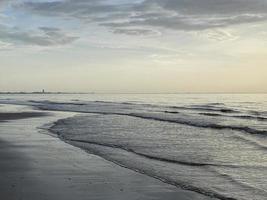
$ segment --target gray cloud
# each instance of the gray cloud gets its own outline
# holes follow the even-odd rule
[[[181,13],[189,15],[220,15],[231,14],[235,15],[243,13],[252,13],[256,14],[261,13],[265,13],[267,12],[266,8],[267,2],[266,0],[162,0],[149,0],[145,2],[148,3],[155,3],[164,8],[168,10],[178,11]]]
[[[17,28],[5,26],[6,25],[0,25],[0,40],[3,42],[7,42],[17,44],[37,45],[40,46],[49,46],[64,45],[72,42],[77,39],[77,37],[69,36],[62,32],[60,29],[47,27],[41,27],[40,26],[39,31],[23,31]]]
[[[0,5],[1,5],[8,2],[13,1],[11,0],[0,0]]]
[[[144,18],[141,20],[132,20],[121,22],[110,22],[100,23],[100,25],[109,27],[114,28],[128,27],[149,26],[168,29],[179,30],[190,31],[199,30],[203,30],[213,28],[217,28],[226,27],[232,25],[247,23],[256,22],[262,21],[267,19],[267,15],[247,15],[243,15],[235,16],[225,16],[209,17],[205,16],[201,18],[200,16],[187,16],[183,15],[169,16],[150,18]]]
[[[7,6],[5,5],[13,0],[0,0],[0,12],[1,10],[4,6]]]
[[[190,31],[224,27],[233,25],[263,21],[267,19],[267,0],[181,0],[147,0],[136,3],[132,1],[126,1],[120,4],[115,4],[111,1],[99,0],[64,0],[66,1],[40,2],[27,2],[23,4],[24,9],[40,15],[64,17],[67,18],[75,18],[87,23],[93,22],[106,27],[112,28],[114,33],[118,33],[134,35],[152,33],[155,31],[146,31],[149,30],[159,28],[179,30]]]
[[[35,13],[44,15],[53,16],[60,16],[80,18],[81,19],[88,20],[101,17],[104,17],[113,13],[119,13],[124,12],[131,11],[132,7],[132,4],[119,4],[121,5],[107,3],[107,1],[101,0],[89,0],[91,1],[83,0],[67,0],[63,1],[59,1],[37,2],[27,2],[23,4],[24,8],[28,9]]]

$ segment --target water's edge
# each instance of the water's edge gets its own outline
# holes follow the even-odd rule
[[[172,185],[180,189],[198,193],[198,194],[203,195],[207,197],[212,199],[229,200],[239,200],[234,198],[228,197],[226,197],[217,193],[215,193],[212,191],[206,191],[199,188],[192,186],[182,184],[184,183],[179,183],[165,179],[159,176],[154,175],[138,169],[125,165],[98,152],[95,149],[91,148],[91,149],[83,147],[83,145],[81,145],[82,141],[69,140],[65,138],[58,132],[52,129],[59,123],[65,120],[73,118],[74,116],[71,117],[63,118],[56,121],[52,123],[46,125],[46,127],[41,128],[45,129],[52,134],[52,137],[54,135],[64,142],[68,144],[76,147],[90,154],[92,154],[100,157],[119,166],[142,174],[158,180],[162,182],[167,184]],[[93,145],[99,146],[103,146],[101,144],[91,143]],[[127,150],[120,149],[120,150],[125,151]],[[90,145],[90,142],[85,142],[89,143]],[[111,147],[109,148],[113,148],[115,147]],[[142,157],[141,155],[138,156]],[[96,113],[91,113],[94,114]]]

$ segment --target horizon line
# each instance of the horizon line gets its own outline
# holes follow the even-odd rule
[[[61,91],[55,92],[38,92],[34,91],[30,92],[24,92],[20,91],[20,92],[9,91],[1,92],[0,90],[0,94],[60,94],[58,95],[63,94],[267,94],[267,92],[59,92]]]

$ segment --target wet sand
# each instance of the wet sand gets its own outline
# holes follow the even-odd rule
[[[11,120],[15,120],[19,119],[30,118],[46,116],[50,115],[48,114],[50,113],[40,112],[18,112],[2,113],[0,111],[0,122]]]
[[[39,127],[45,123],[56,121],[57,119],[72,116],[72,113],[67,113],[53,112],[52,115],[45,112],[27,112],[22,113],[0,113],[0,121],[6,121],[0,123],[0,199],[11,200],[41,200],[45,199],[50,200],[86,200],[90,199],[94,200],[98,199],[121,200],[164,200],[198,200],[210,199],[194,192],[186,191],[164,183],[158,180],[116,165],[107,161],[102,158],[85,152],[80,149],[65,143],[56,137],[49,136],[45,130],[40,133]]]

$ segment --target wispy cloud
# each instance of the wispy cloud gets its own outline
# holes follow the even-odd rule
[[[15,27],[9,27],[5,25],[0,25],[0,39],[2,42],[6,42],[12,44],[25,44],[30,45],[47,46],[51,46],[62,45],[70,43],[77,39],[77,37],[67,35],[59,29],[58,28],[46,27],[40,27],[39,30],[27,31],[25,31]]]
[[[139,2],[131,1],[122,1],[124,2],[116,5],[113,1],[95,0],[90,1],[82,0],[67,0],[63,1],[31,2],[24,3],[24,9],[40,15],[63,17],[64,18],[74,18],[79,19],[85,23],[94,23],[111,28],[117,33],[130,34],[130,35],[154,33],[153,31],[147,31],[153,28],[161,28],[187,31],[202,30],[224,27],[239,24],[262,21],[267,19],[267,0],[180,0],[148,0]]]
[[[144,35],[160,35],[160,32],[154,30],[148,29],[132,28],[126,28],[122,29],[118,28],[114,30],[113,33],[118,34],[137,35],[135,36]]]

